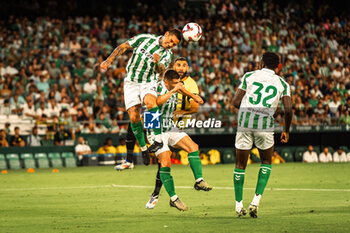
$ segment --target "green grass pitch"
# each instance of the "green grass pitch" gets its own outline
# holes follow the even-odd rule
[[[169,207],[169,197],[163,188],[159,203],[154,210],[144,209],[152,190],[157,166],[138,166],[133,170],[117,172],[111,167],[84,167],[72,169],[61,168],[59,173],[53,173],[51,169],[36,169],[35,173],[28,173],[24,170],[9,170],[8,174],[0,174],[0,232],[166,232],[350,232],[350,164],[311,164],[291,163],[273,165],[270,179],[261,201],[258,219],[253,219],[248,216],[237,218],[234,211],[234,196],[232,178],[234,164],[203,166],[204,179],[215,188],[209,192],[193,190],[194,179],[189,167],[179,165],[171,167],[175,182],[177,194],[191,209],[186,213]],[[259,168],[258,164],[248,165],[246,172],[244,196],[244,206],[247,208],[253,196]]]

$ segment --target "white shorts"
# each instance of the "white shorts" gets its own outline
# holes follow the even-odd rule
[[[162,148],[155,152],[156,157],[157,156],[162,153],[170,150],[169,146],[173,146],[177,144],[181,139],[187,136],[188,136],[185,132],[179,131],[168,131],[170,132],[165,132],[161,134],[162,138],[163,146]],[[151,134],[147,134],[147,138],[150,144],[152,144],[154,141],[154,135],[152,132]]]
[[[236,137],[235,146],[237,149],[244,150],[248,150],[252,149],[253,143],[254,141],[254,143],[258,149],[265,150],[271,148],[274,144],[274,132],[266,132],[250,131],[247,131],[243,132],[237,132]]]
[[[128,80],[124,80],[124,98],[126,109],[127,110],[131,107],[144,103],[143,102],[144,97],[148,94],[153,94],[151,95],[157,96],[157,85],[156,81],[153,81],[149,83],[141,83],[135,82]]]

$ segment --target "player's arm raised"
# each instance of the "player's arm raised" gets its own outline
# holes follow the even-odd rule
[[[156,100],[157,105],[159,106],[163,104],[174,94],[182,87],[183,87],[183,84],[182,83],[178,83],[174,88],[165,94],[163,95],[158,96]]]
[[[164,53],[161,57],[159,54],[155,54],[153,55],[153,59],[155,66],[155,71],[160,74],[164,72],[169,66],[171,62],[173,57],[172,53]]]
[[[281,137],[281,142],[283,143],[287,143],[289,140],[289,130],[291,125],[292,119],[292,101],[290,96],[283,96],[282,99],[282,103],[284,107],[284,111],[285,127],[284,132],[282,132]]]
[[[205,103],[204,102],[202,98],[200,96],[196,95],[193,93],[189,91],[182,86],[182,88],[181,88],[177,91],[184,95],[188,96],[193,99],[196,103],[201,104]]]
[[[160,63],[160,55],[158,54],[154,54],[153,56],[153,60],[155,64],[155,70],[157,73],[161,73],[165,71],[166,68],[165,65],[166,64]]]
[[[127,41],[120,45],[110,54],[108,58],[99,65],[100,69],[101,72],[105,72],[113,62],[116,58],[118,56],[124,53],[129,49],[131,49],[133,48]]]

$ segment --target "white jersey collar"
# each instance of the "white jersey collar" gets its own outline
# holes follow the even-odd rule
[[[156,40],[157,44],[163,48],[161,44],[160,43],[160,39],[164,36],[158,36]]]
[[[273,74],[274,74],[276,73],[272,70],[267,68],[263,68],[260,70]]]

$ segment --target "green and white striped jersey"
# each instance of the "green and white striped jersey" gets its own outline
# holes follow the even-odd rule
[[[125,79],[136,82],[141,83],[147,83],[152,81],[157,80],[158,76],[155,70],[155,65],[153,61],[153,55],[156,53],[160,55],[159,63],[165,64],[164,65],[167,69],[172,60],[173,56],[171,49],[164,49],[159,43],[159,41],[162,36],[157,36],[150,34],[140,34],[133,37],[128,40],[129,45],[134,48],[133,53],[131,57],[128,62],[126,69],[127,69],[127,75]]]
[[[175,111],[177,102],[177,93],[174,93],[163,105],[159,106],[160,111],[161,115],[161,122],[162,132],[165,132],[173,130],[177,130],[177,128],[174,124],[173,119],[173,112]],[[157,96],[160,96],[165,94],[169,92],[168,91],[163,80],[162,81],[158,82],[157,91]]]
[[[276,75],[274,71],[269,69],[263,68],[264,69],[245,73],[239,88],[246,91],[241,103],[238,114],[238,130],[247,130],[245,129],[254,130],[273,131],[274,127],[274,120],[273,116],[280,100],[284,96],[290,96],[290,86],[284,79],[277,75]]]

